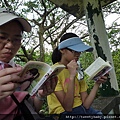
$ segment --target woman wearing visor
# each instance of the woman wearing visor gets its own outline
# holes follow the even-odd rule
[[[77,62],[79,59],[81,52],[92,52],[93,50],[93,48],[91,46],[85,45],[77,35],[72,33],[65,33],[61,38],[59,46],[54,50],[52,56],[52,60],[54,65],[60,64],[64,64],[66,67],[58,76],[58,82],[54,93],[50,94],[47,98],[49,107],[49,113],[52,114],[59,114],[61,115],[61,119],[65,119],[70,120],[74,118],[67,118],[66,119],[66,115],[92,115],[99,115],[99,117],[102,117],[102,115],[101,111],[96,110],[91,107],[91,105],[93,102],[96,95],[97,91],[99,88],[100,84],[106,82],[107,77],[105,76],[101,77],[97,82],[96,81],[89,95],[87,93],[87,89],[88,87],[84,79],[81,79],[80,81],[80,76],[78,79],[78,75],[79,73],[77,71],[79,66],[78,66]],[[75,120],[79,119],[83,119],[79,117],[81,116],[74,116],[74,117]]]

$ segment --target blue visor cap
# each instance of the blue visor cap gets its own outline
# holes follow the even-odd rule
[[[67,39],[61,42],[58,47],[59,50],[64,48],[68,48],[75,51],[80,52],[85,52],[83,51],[92,52],[93,51],[93,47],[86,45],[85,45],[79,37],[73,37],[68,39]]]

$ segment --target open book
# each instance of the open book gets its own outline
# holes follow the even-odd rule
[[[18,75],[20,75],[22,79],[20,83],[22,84],[20,90],[17,91],[26,90],[27,90],[32,97],[38,90],[39,89],[40,89],[47,79],[48,81],[51,76],[55,76],[59,74],[65,67],[64,65],[56,65],[52,66],[54,65],[51,66],[46,63],[38,61],[29,61],[29,63],[28,61],[24,67],[23,71]]]
[[[100,78],[99,77],[103,76],[107,73],[112,69],[112,67],[108,61],[106,62],[100,57],[98,57],[84,72],[90,77],[88,78],[89,80],[92,79],[96,81]]]

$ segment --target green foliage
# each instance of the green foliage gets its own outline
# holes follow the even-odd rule
[[[119,48],[120,42],[119,38],[120,39],[119,33],[120,35],[119,30],[120,29],[110,29],[108,32],[108,36],[111,48],[111,49],[115,49]]]
[[[47,101],[47,100],[46,98],[44,102],[43,103],[41,111],[40,109],[40,114],[43,114],[48,115],[49,113]]]
[[[80,55],[80,59],[83,69],[85,69],[94,61],[94,57],[93,53],[84,52]]]
[[[50,65],[52,65],[52,61],[51,58],[52,52],[46,52],[45,55],[45,62],[49,64]]]
[[[119,60],[120,56],[120,49],[116,49],[118,50],[112,52],[112,56],[114,64],[114,66],[115,70],[118,83],[119,89],[120,87],[120,63],[119,65],[120,58]]]
[[[33,60],[37,61],[39,57],[38,51],[36,51],[32,53],[32,49],[29,49],[25,52],[27,52],[27,56],[25,56],[25,54],[21,48],[20,47],[19,51],[18,51],[16,56],[15,57],[15,61],[21,65],[23,65],[29,61],[30,60],[31,60],[35,61]]]

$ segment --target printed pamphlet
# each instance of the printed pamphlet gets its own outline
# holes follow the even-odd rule
[[[107,61],[108,62],[104,61],[101,57],[99,57],[84,71],[89,77],[88,79],[91,80],[94,80],[96,81],[100,78],[99,77],[103,76],[111,70],[112,68],[111,64]]]
[[[27,90],[32,97],[42,86],[45,82],[45,81],[50,80],[51,75],[52,76],[55,76],[59,74],[65,67],[65,66],[61,64],[62,65],[53,65],[51,66],[44,62],[36,61],[29,61],[24,67],[23,71],[20,74],[21,78],[22,76],[22,81],[20,83],[22,84],[18,91],[25,90]]]

